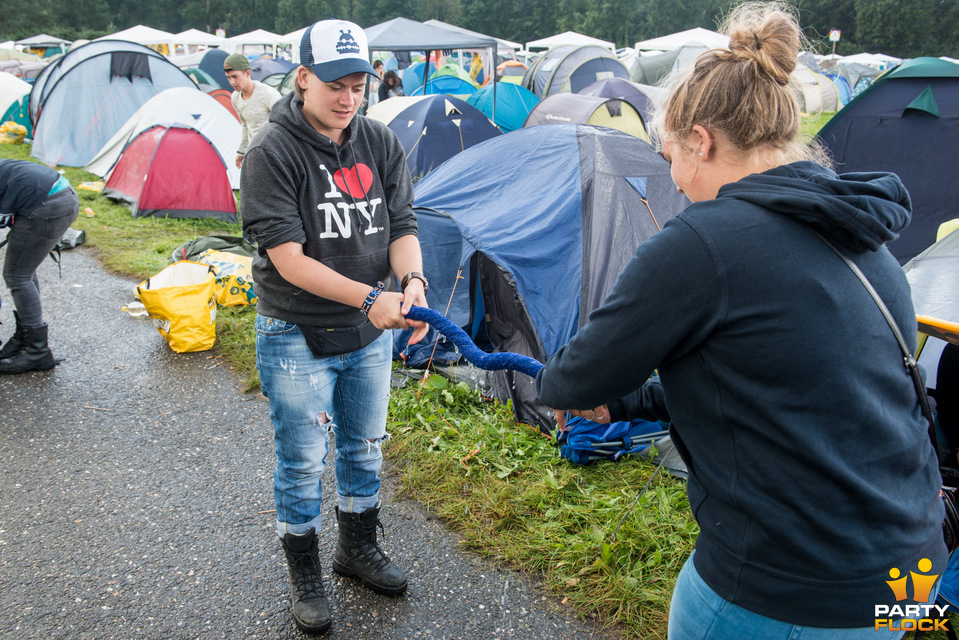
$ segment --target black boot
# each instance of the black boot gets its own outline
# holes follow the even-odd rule
[[[335,552],[332,567],[338,573],[359,578],[373,591],[386,595],[399,595],[407,590],[407,579],[405,573],[390,560],[378,545],[376,535],[376,526],[382,527],[379,521],[379,507],[370,508],[361,513],[348,513],[340,512],[337,506],[336,510],[339,532],[338,543]]]
[[[0,360],[14,356],[22,349],[25,341],[23,337],[23,330],[18,313],[14,310],[13,314],[15,319],[15,330],[12,336],[0,350]]]
[[[322,634],[329,630],[332,624],[331,612],[323,587],[320,563],[318,557],[318,544],[314,529],[310,529],[309,533],[302,535],[287,534],[283,537],[282,544],[289,568],[293,617],[298,627],[305,632],[313,634]]]
[[[48,326],[44,324],[37,327],[22,327],[21,333],[23,340],[22,348],[13,356],[0,360],[0,374],[17,374],[32,371],[43,371],[51,369],[57,365],[59,361],[55,359],[48,346],[47,338],[48,334]]]

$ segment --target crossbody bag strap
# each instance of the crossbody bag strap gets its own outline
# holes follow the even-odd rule
[[[909,372],[915,387],[923,414],[929,424],[929,435],[938,456],[940,452],[936,435],[934,418],[918,365],[907,345],[901,331],[891,313],[861,269],[833,244],[814,229],[809,227],[810,231],[822,240],[850,269],[859,279],[875,302],[895,335],[904,356],[904,365]]]

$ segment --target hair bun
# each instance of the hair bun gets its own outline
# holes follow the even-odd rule
[[[738,7],[727,17],[725,31],[730,38],[729,49],[731,59],[750,60],[758,64],[761,69],[778,83],[784,85],[789,83],[791,73],[795,70],[802,37],[796,21],[787,6],[777,3],[746,3]]]

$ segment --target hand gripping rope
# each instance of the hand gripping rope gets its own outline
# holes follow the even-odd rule
[[[543,364],[528,356],[509,352],[488,354],[479,349],[464,331],[443,315],[432,309],[416,306],[412,306],[405,318],[416,321],[424,321],[451,340],[469,362],[478,367],[485,370],[509,370],[518,371],[534,378],[542,368]]]

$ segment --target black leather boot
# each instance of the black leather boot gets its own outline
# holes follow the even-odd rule
[[[24,340],[22,331],[23,330],[18,313],[14,310],[13,314],[15,319],[15,331],[9,340],[0,349],[0,360],[14,356],[23,348]]]
[[[323,587],[320,563],[318,557],[318,543],[314,528],[304,535],[286,534],[281,541],[289,568],[293,618],[296,624],[303,631],[312,634],[322,634],[329,630],[332,624],[331,610]]]
[[[335,571],[343,575],[358,577],[365,584],[374,591],[385,595],[399,595],[407,590],[407,578],[403,570],[393,564],[377,543],[376,530],[378,526],[382,529],[378,516],[380,511],[378,507],[370,508],[361,513],[348,513],[340,512],[337,506],[336,513],[338,522],[339,536],[332,566]]]
[[[51,369],[57,365],[59,361],[55,359],[48,346],[48,326],[44,324],[37,327],[22,327],[21,333],[23,341],[22,348],[13,356],[0,360],[0,374],[17,374],[32,371],[43,371]]]

